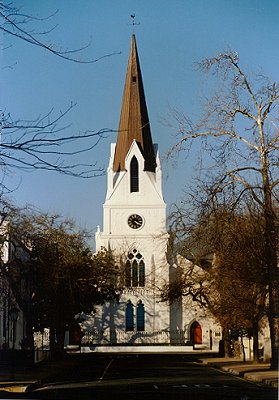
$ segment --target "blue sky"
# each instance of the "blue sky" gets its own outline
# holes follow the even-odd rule
[[[174,142],[174,129],[161,122],[165,119],[172,123],[171,108],[178,108],[193,115],[197,115],[204,88],[204,76],[195,69],[195,63],[206,57],[213,56],[229,47],[238,51],[242,63],[251,71],[262,71],[274,80],[278,80],[279,62],[278,44],[279,40],[279,2],[274,0],[91,0],[15,0],[14,4],[22,7],[25,12],[40,16],[46,16],[58,10],[57,14],[43,24],[46,29],[57,24],[57,28],[50,34],[50,39],[62,48],[77,48],[91,41],[90,47],[84,51],[83,58],[97,58],[105,54],[116,52],[122,53],[93,64],[84,65],[67,62],[30,45],[6,37],[4,42],[13,45],[2,52],[1,91],[2,109],[17,118],[31,119],[54,108],[58,112],[66,108],[71,101],[78,103],[65,120],[65,124],[71,123],[70,130],[74,133],[88,129],[99,130],[104,128],[117,129],[131,36],[131,13],[135,13],[139,24],[135,29],[153,138],[154,142],[159,144],[161,157]],[[10,187],[17,188],[11,196],[17,205],[34,204],[45,211],[56,212],[75,219],[78,225],[94,231],[97,225],[102,225],[102,206],[106,192],[106,176],[85,180],[67,177],[49,172],[25,173],[16,169],[6,180]],[[186,159],[181,155],[176,166],[163,162],[165,200],[169,208],[172,203],[178,202],[195,174],[195,152]],[[97,161],[101,166],[107,167],[110,143],[116,141],[116,134],[111,134],[85,157],[90,162]]]

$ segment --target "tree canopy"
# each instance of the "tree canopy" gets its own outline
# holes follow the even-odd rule
[[[118,288],[118,268],[115,263],[112,254],[105,250],[93,255],[87,246],[85,232],[78,230],[72,221],[64,219],[57,215],[52,215],[29,212],[16,214],[11,220],[9,227],[9,238],[13,244],[13,248],[23,249],[25,257],[22,256],[22,252],[15,251],[9,263],[4,266],[8,278],[15,296],[27,319],[33,318],[29,323],[37,330],[49,327],[55,332],[60,341],[58,345],[63,346],[64,334],[67,325],[71,325],[74,320],[74,316],[82,311],[91,312],[96,304],[101,304],[105,301],[114,299],[119,295]],[[27,289],[23,291],[23,281]]]
[[[173,215],[172,235],[175,239],[173,247],[174,261],[178,267],[175,279],[163,288],[162,299],[173,301],[180,298],[190,298],[202,307],[209,310],[219,322],[225,332],[234,331],[246,332],[254,336],[254,356],[256,360],[259,356],[258,347],[258,332],[266,324],[268,313],[268,273],[264,261],[264,248],[262,237],[264,229],[262,216],[247,212],[233,211],[220,207],[214,211],[210,209],[210,215],[205,215],[205,210],[201,213],[199,222],[190,227],[189,220],[185,220],[184,238],[180,229],[184,218],[180,209],[177,217]],[[177,238],[175,230],[176,223],[178,223]]]

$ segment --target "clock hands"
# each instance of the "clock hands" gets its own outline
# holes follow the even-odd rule
[[[143,220],[141,216],[137,214],[132,214],[128,219],[128,225],[133,229],[138,229],[142,226],[143,222]]]

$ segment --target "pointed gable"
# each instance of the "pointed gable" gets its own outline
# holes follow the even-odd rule
[[[124,90],[123,94],[122,105],[118,134],[113,165],[113,171],[116,172],[125,170],[125,159],[134,139],[137,143],[145,160],[145,171],[155,172],[156,164],[155,154],[152,139],[143,85],[138,55],[137,51],[135,35],[133,33],[132,37],[129,57]]]

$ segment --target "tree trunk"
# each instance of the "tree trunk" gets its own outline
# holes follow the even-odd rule
[[[275,287],[275,283],[270,283],[269,294],[269,320],[270,330],[271,346],[272,356],[271,365],[271,369],[278,370],[279,344],[279,304],[278,287]],[[278,285],[278,278],[277,283]]]
[[[266,227],[265,231],[266,249],[266,262],[268,275],[269,291],[269,324],[270,328],[271,350],[272,354],[271,367],[273,369],[278,369],[279,345],[279,271],[277,257],[276,253],[277,241],[276,233],[275,218],[272,214],[272,210],[266,210]]]
[[[243,362],[246,362],[245,345],[244,347],[243,336],[243,335],[241,332],[241,345],[243,357]]]
[[[278,246],[278,236],[276,224],[276,216],[273,207],[271,187],[269,180],[268,167],[268,163],[266,153],[262,151],[262,176],[263,182],[264,202],[263,211],[265,223],[264,229],[265,251],[265,257],[266,271],[268,276],[269,298],[269,320],[272,358],[271,363],[271,369],[278,369],[279,347],[279,268],[277,256]]]
[[[65,324],[58,324],[60,325],[56,327],[56,337],[57,335],[56,351],[59,353],[63,353],[64,351],[64,344],[66,328]]]
[[[258,362],[260,361],[259,346],[258,327],[258,321],[255,321],[253,324],[253,360],[254,362]]]
[[[233,355],[232,356],[231,340],[229,332],[227,329],[224,329],[223,332],[223,357],[232,357]]]
[[[50,326],[49,338],[50,346],[50,351],[52,356],[55,351],[56,340],[55,339],[55,328],[52,326]]]
[[[34,351],[34,345],[33,326],[33,320],[31,311],[30,308],[27,312],[26,316],[25,314],[26,322],[26,349],[31,352],[33,353]]]
[[[54,358],[60,357],[64,352],[64,341],[66,328],[64,324],[59,323],[54,325],[58,325],[54,327],[54,326],[50,328],[50,345],[51,357]]]

